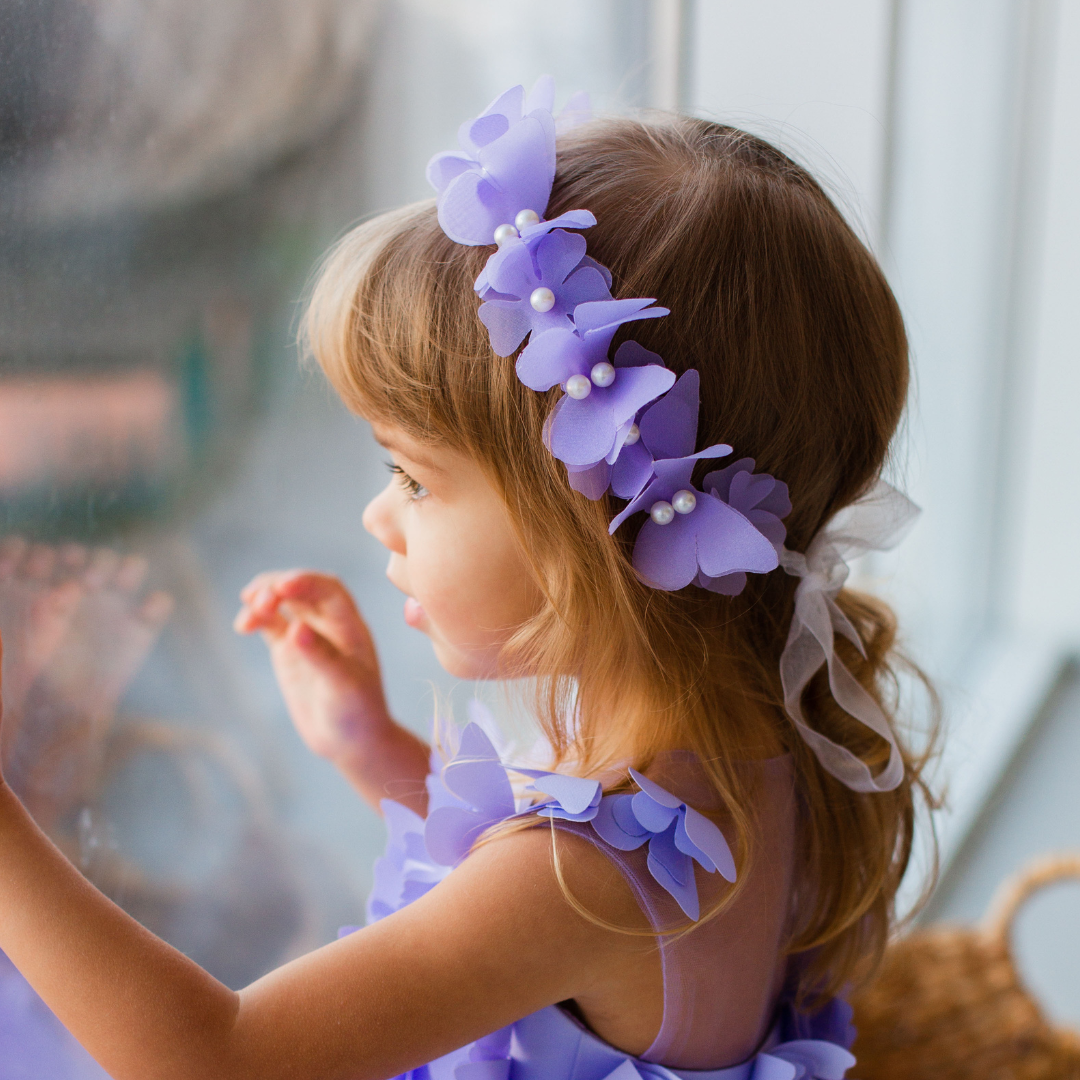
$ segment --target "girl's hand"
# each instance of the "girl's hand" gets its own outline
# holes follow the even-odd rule
[[[268,645],[276,675],[296,729],[312,752],[335,763],[350,759],[393,725],[385,699],[373,639],[351,596],[336,577],[300,570],[258,574],[241,593],[242,606],[233,625],[240,634],[261,631]]]
[[[391,797],[423,815],[426,811],[425,777],[428,771],[429,747],[421,740],[392,720],[386,703],[373,639],[351,596],[337,578],[308,571],[287,571],[260,574],[241,592],[242,606],[233,625],[239,633],[261,632],[268,644],[275,672],[294,725],[305,743],[315,754],[332,761],[377,811],[382,798]]]

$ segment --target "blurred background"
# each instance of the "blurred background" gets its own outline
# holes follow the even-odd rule
[[[429,195],[423,169],[432,153],[455,146],[456,127],[509,85],[553,73],[562,99],[586,88],[598,112],[678,108],[762,133],[816,172],[885,267],[906,313],[915,372],[910,411],[890,468],[926,512],[900,551],[860,566],[860,578],[897,604],[906,647],[939,683],[949,728],[939,776],[950,796],[938,819],[944,871],[926,917],[976,918],[997,882],[1035,852],[1080,845],[1080,685],[1074,659],[1080,649],[1080,486],[1080,367],[1074,325],[1080,276],[1080,0],[550,0],[541,6],[522,0],[0,0],[0,625],[4,638],[6,769],[34,812],[85,873],[146,924],[235,987],[359,921],[383,827],[329,766],[308,754],[290,728],[262,643],[231,634],[238,590],[260,569],[309,565],[341,576],[357,596],[379,643],[395,715],[425,732],[437,697],[461,706],[476,688],[451,685],[424,640],[401,621],[401,598],[384,579],[385,553],[361,528],[362,506],[386,481],[380,450],[313,372],[300,370],[293,341],[301,294],[320,252],[359,217]],[[1019,926],[1020,963],[1054,1016],[1080,1023],[1077,893],[1063,887],[1036,901]],[[34,999],[0,971],[0,1051],[48,1027]],[[67,1046],[49,1076],[101,1076]]]

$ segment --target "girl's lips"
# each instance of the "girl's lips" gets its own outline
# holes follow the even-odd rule
[[[426,620],[426,614],[422,606],[417,600],[412,597],[408,597],[404,604],[404,621],[411,627],[419,630],[423,630],[423,625]]]

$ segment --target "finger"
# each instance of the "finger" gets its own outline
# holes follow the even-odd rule
[[[246,603],[257,593],[266,588],[274,589],[280,581],[298,575],[308,574],[312,572],[298,569],[280,570],[266,571],[257,575],[241,590],[240,597]]]
[[[164,591],[159,590],[150,594],[139,607],[137,614],[141,621],[153,628],[159,628],[165,623],[174,610],[175,602],[172,595]]]
[[[88,565],[83,574],[84,584],[91,589],[102,589],[111,583],[120,562],[120,556],[111,549],[102,547],[94,550],[90,557]]]
[[[264,632],[274,637],[278,637],[286,632],[290,624],[288,619],[276,609],[264,612],[257,612],[244,605],[235,617],[233,625],[235,631],[242,634],[249,634],[255,632]]]
[[[115,585],[118,590],[127,593],[134,593],[143,583],[148,572],[149,564],[146,558],[140,555],[128,555],[121,559],[115,575]]]
[[[309,623],[339,651],[347,653],[374,649],[370,633],[350,593],[338,579],[330,576],[307,573],[286,578],[277,584],[276,591],[280,600],[287,604],[290,613]]]

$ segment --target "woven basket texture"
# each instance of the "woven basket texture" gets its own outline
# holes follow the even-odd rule
[[[1002,885],[982,922],[974,927],[935,927],[911,933],[890,946],[874,979],[852,998],[858,1035],[853,1051],[858,1061],[851,1074],[858,1080],[1080,1080],[1080,1033],[1052,1024],[1021,980],[1012,952],[1012,926],[1015,915],[1026,899],[1041,888],[1067,878],[1080,878],[1080,853],[1042,857]]]

